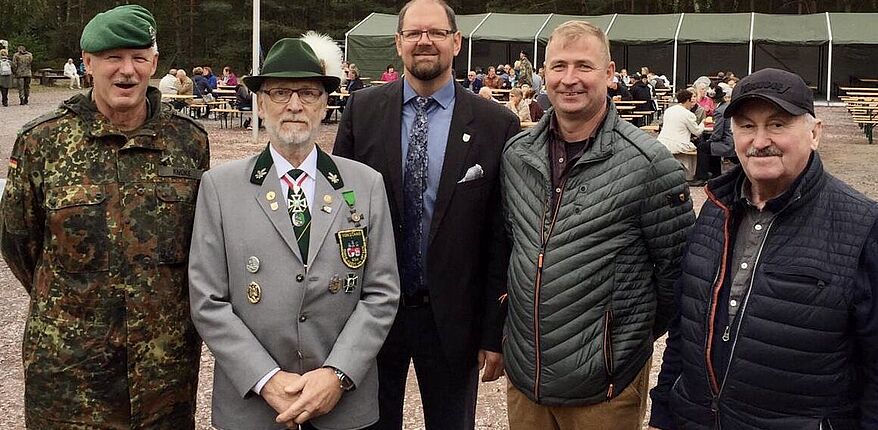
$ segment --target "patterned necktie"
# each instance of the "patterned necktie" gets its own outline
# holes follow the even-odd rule
[[[301,185],[307,176],[305,172],[299,169],[291,169],[284,178],[288,186],[288,210],[296,238],[302,257],[304,263],[307,265],[310,230],[311,216],[304,190]],[[291,180],[286,177],[293,178]]]
[[[402,280],[404,291],[408,296],[426,288],[424,280],[424,265],[422,247],[424,236],[422,221],[424,212],[424,194],[427,184],[428,164],[427,141],[428,134],[427,109],[433,98],[417,97],[415,100],[416,116],[410,132],[410,137],[405,165],[404,180],[404,210],[403,231],[404,229]]]

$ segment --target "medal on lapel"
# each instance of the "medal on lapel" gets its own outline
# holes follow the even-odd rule
[[[247,294],[247,298],[251,304],[257,304],[261,299],[261,288],[258,283],[252,282],[248,285]]]
[[[339,292],[342,286],[342,282],[340,277],[337,274],[332,276],[330,280],[328,289],[330,293],[335,294]]]
[[[307,201],[303,193],[298,195],[294,195],[292,199],[290,199],[289,204],[289,213],[291,217],[293,225],[296,227],[300,227],[304,225],[305,221],[305,212],[307,205]]]
[[[348,274],[345,280],[344,292],[347,294],[354,292],[357,286],[358,282],[358,276],[354,274]]]

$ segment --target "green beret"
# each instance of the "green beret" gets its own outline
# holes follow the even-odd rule
[[[97,15],[84,27],[80,41],[82,51],[95,53],[111,49],[126,48],[146,48],[151,46],[155,43],[156,33],[156,25],[154,17],[148,10],[138,5],[123,5]]]

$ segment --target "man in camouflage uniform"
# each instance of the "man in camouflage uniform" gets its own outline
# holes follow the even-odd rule
[[[18,51],[13,55],[12,64],[12,71],[17,81],[20,103],[22,105],[28,104],[32,74],[32,70],[33,54],[27,51],[24,45],[18,45]]]
[[[162,103],[159,89],[148,86],[148,79],[156,71],[155,20],[145,8],[124,5],[96,16],[85,28],[81,39],[84,60],[95,81],[91,92],[68,99],[57,110],[26,125],[18,136],[9,165],[8,181],[0,207],[0,246],[6,262],[30,295],[30,309],[23,340],[26,425],[32,429],[193,429],[200,342],[189,316],[187,272],[188,249],[200,174],[209,167],[208,137],[201,127]]]

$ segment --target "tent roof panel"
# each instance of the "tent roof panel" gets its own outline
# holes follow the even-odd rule
[[[614,15],[586,16],[568,15],[554,14],[548,21],[543,29],[538,36],[540,42],[545,43],[547,42],[549,37],[555,28],[568,21],[575,20],[584,20],[600,28],[606,32],[607,28],[612,20]]]
[[[509,41],[518,42],[532,42],[545,21],[549,18],[549,14],[514,14],[492,13],[476,31],[472,36],[473,40]]]
[[[878,13],[829,13],[831,27],[832,39],[833,44],[878,44]]]
[[[825,14],[794,15],[764,14],[755,14],[754,19],[753,40],[759,42],[786,44],[796,44],[817,45],[829,41]]]
[[[681,14],[624,15],[620,13],[616,18],[608,34],[610,41],[619,43],[636,44],[663,43],[672,43],[675,36],[677,27]]]
[[[750,37],[750,31],[751,13],[730,13],[724,14],[700,13],[698,14],[685,14],[683,20],[678,37],[678,43],[749,43]]]
[[[349,32],[348,36],[382,36],[393,35],[395,32],[397,24],[397,15],[391,14],[373,13],[358,24],[353,30]]]

